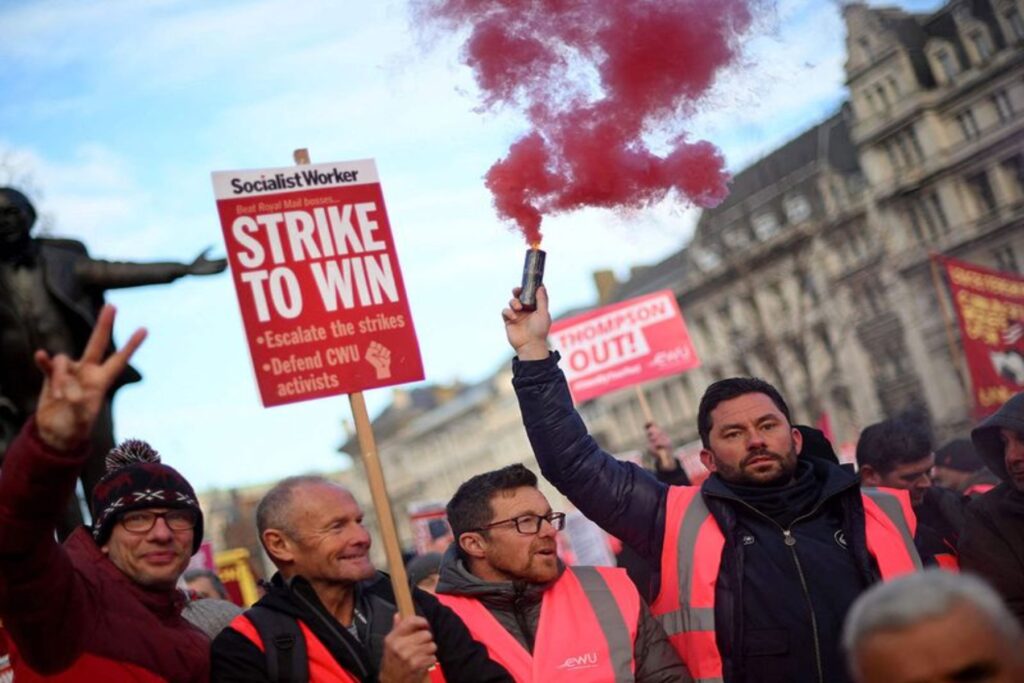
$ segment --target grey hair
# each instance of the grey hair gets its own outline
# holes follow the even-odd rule
[[[183,580],[188,584],[200,578],[206,578],[210,580],[221,599],[228,599],[228,595],[226,587],[223,582],[215,571],[204,568],[195,568],[184,571]]]
[[[922,621],[943,616],[956,606],[966,604],[974,607],[990,622],[993,627],[1011,643],[1023,637],[1021,625],[1009,611],[1000,597],[989,585],[977,577],[936,569],[923,571],[873,586],[857,599],[846,617],[842,637],[843,645],[850,667],[855,669],[855,652],[865,638],[879,631],[902,629]]]
[[[263,497],[258,504],[256,512],[256,521],[258,533],[262,542],[263,533],[268,529],[278,529],[290,534],[292,530],[289,517],[290,507],[295,489],[309,485],[325,485],[343,488],[338,484],[320,475],[300,475],[283,479],[271,488]]]

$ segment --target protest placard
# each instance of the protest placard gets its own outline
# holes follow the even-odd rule
[[[945,267],[949,283],[951,296],[960,326],[960,340],[970,375],[975,417],[981,418],[994,412],[1011,397],[1024,389],[1024,279],[1019,274],[996,271],[975,264],[936,255],[932,257]]]
[[[674,296],[669,289],[596,309],[581,315],[556,321],[551,327],[550,340],[562,355],[562,365],[575,401],[579,403],[615,390],[698,367],[700,363]]]
[[[375,163],[373,159],[269,169],[213,172],[213,183],[229,260],[261,398],[266,407],[420,380],[424,375],[415,332]]]

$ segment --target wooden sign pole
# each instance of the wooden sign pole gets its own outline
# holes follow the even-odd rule
[[[399,615],[404,618],[415,614],[411,593],[403,561],[391,506],[386,489],[384,476],[378,456],[371,424],[362,392],[356,392],[349,395],[350,404],[369,486],[382,538]],[[293,157],[296,164],[305,165],[310,163],[310,157],[307,149],[294,150]]]
[[[634,387],[644,420],[645,429],[655,422],[653,414],[641,385],[637,384]],[[658,447],[654,452],[660,463],[661,467],[669,465],[672,461],[672,457],[668,449],[664,447]]]
[[[399,613],[403,617],[415,615],[414,608],[391,507],[386,488],[382,468],[377,454],[374,436],[362,392],[356,392],[349,395],[350,402],[363,461],[383,541],[393,588]]]

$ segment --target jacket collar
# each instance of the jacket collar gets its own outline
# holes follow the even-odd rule
[[[811,469],[821,491],[819,501],[823,501],[843,493],[851,488],[859,488],[859,480],[856,474],[842,467],[818,458],[799,458],[797,464],[797,474],[807,468]],[[736,493],[725,484],[717,474],[711,474],[702,485],[702,492],[707,495],[734,500],[742,500]]]
[[[481,579],[471,573],[457,553],[456,544],[452,543],[443,556],[437,589],[438,593],[455,595],[477,599],[489,607],[501,610],[521,609],[540,603],[544,594],[557,580],[541,584],[534,584],[523,581],[489,582]],[[565,565],[558,560],[558,579],[565,570]]]

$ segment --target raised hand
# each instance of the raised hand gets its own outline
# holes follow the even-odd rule
[[[193,275],[208,275],[220,273],[227,268],[227,259],[208,259],[207,256],[212,248],[208,248],[201,253],[188,267],[188,274]]]
[[[551,324],[546,287],[541,286],[537,291],[537,306],[534,312],[525,311],[517,298],[521,288],[517,287],[512,290],[513,296],[507,307],[502,312],[507,338],[520,360],[540,360],[548,357],[547,337]]]
[[[145,329],[136,330],[122,348],[104,360],[104,355],[109,345],[115,316],[115,308],[107,304],[102,309],[81,358],[75,361],[62,353],[53,358],[44,350],[37,350],[33,359],[45,376],[36,412],[36,425],[40,438],[49,446],[60,451],[70,450],[88,438],[101,408],[106,394],[128,364],[129,360],[146,336]]]
[[[671,441],[668,435],[654,422],[651,422],[646,425],[646,431],[648,450],[654,455],[658,462],[658,468],[664,470],[670,470],[675,468],[674,458],[671,454]]]
[[[437,663],[436,654],[437,649],[430,631],[428,622],[423,617],[413,616],[402,618],[396,614],[394,620],[394,626],[384,640],[384,648],[379,679],[382,683],[422,683],[429,669]]]

